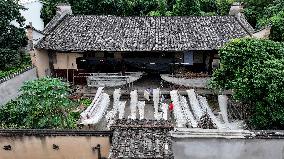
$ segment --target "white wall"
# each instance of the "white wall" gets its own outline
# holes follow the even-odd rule
[[[176,139],[173,143],[173,147],[174,155],[175,159],[284,159],[284,139],[235,139],[213,138],[214,137],[208,138],[197,137],[195,138],[188,138]]]

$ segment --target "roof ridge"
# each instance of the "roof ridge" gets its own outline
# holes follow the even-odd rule
[[[235,17],[235,18],[237,21],[246,32],[251,36],[253,36],[253,35],[248,29],[245,25],[244,27],[243,21],[242,23],[241,20],[236,16],[232,16],[234,17]]]
[[[56,13],[56,14],[53,18],[45,27],[43,31],[44,34],[47,34],[52,30],[58,26],[58,24],[60,24],[65,18],[69,16],[69,14],[64,14]],[[60,17],[57,17],[58,16]]]
[[[43,29],[42,34],[45,36],[39,40],[35,46],[35,48],[39,48],[40,46],[45,40],[47,36],[48,34],[49,36],[50,31],[53,30],[58,26],[69,17],[71,16],[67,14],[65,15],[58,21],[57,21],[55,25],[50,28],[46,31],[44,31]]]
[[[103,17],[139,17],[143,18],[143,17],[147,18],[151,17],[155,18],[170,17],[236,17],[232,15],[216,15],[212,16],[208,15],[197,16],[191,15],[193,16],[146,16],[148,15],[144,16],[125,16],[109,15],[95,15],[93,14],[89,15],[85,15],[79,14],[81,15],[69,15],[73,17],[80,16],[88,16]]]

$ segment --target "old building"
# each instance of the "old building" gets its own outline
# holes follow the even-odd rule
[[[95,15],[73,15],[70,5],[60,4],[57,13],[43,31],[44,36],[35,46],[31,53],[36,59],[34,63],[37,67],[39,76],[42,77],[49,75],[66,78],[72,82],[76,81],[75,76],[82,72],[88,73],[99,72],[111,72],[140,71],[158,73],[172,73],[179,68],[189,70],[193,72],[204,72],[208,74],[212,74],[212,65],[218,65],[218,57],[217,50],[231,39],[249,36],[253,36],[254,30],[248,23],[242,14],[240,13],[242,6],[238,5],[232,7],[230,16],[194,16],[150,17],[146,16],[140,17],[97,16]]]

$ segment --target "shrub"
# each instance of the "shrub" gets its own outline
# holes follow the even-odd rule
[[[221,68],[214,72],[211,84],[214,88],[225,89],[232,89],[234,93],[234,98],[243,102],[251,105],[251,110],[252,114],[248,120],[248,124],[253,128],[258,129],[284,129],[284,49],[284,43],[275,42],[268,40],[246,39],[236,39],[227,44],[220,50],[221,64]]]
[[[51,128],[68,129],[76,127],[76,122],[78,119],[78,113],[74,112],[73,111],[77,105],[72,101],[68,98],[69,94],[69,88],[68,84],[63,82],[58,79],[54,78],[42,78],[42,79],[31,81],[26,82],[21,89],[22,95],[15,100],[10,102],[4,106],[0,108],[0,119],[2,122],[2,128],[32,128],[34,129]]]

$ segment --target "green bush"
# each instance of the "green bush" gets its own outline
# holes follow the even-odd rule
[[[284,42],[284,8],[280,13],[275,16],[274,16],[269,20],[272,25],[271,30],[270,39],[275,41]]]
[[[86,107],[88,107],[92,102],[92,100],[88,98],[82,98],[84,99],[80,99],[80,103]]]
[[[67,129],[76,128],[76,123],[79,118],[78,112],[74,112],[77,104],[68,98],[69,94],[69,85],[55,78],[42,78],[42,79],[31,81],[26,82],[21,89],[22,95],[15,100],[8,103],[0,108],[0,119],[2,122],[1,127],[6,128],[24,128],[41,129],[45,128],[60,129]]]
[[[284,43],[275,42],[268,40],[246,39],[236,39],[227,44],[219,51],[221,60],[221,68],[214,72],[211,84],[214,88],[223,89],[232,89],[234,93],[234,98],[243,102],[251,105],[251,110],[252,114],[248,120],[248,124],[255,129],[284,129],[284,52]]]

